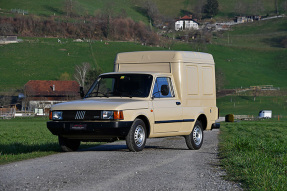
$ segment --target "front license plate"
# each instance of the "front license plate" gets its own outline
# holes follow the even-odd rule
[[[71,124],[70,129],[73,130],[86,130],[86,124]]]

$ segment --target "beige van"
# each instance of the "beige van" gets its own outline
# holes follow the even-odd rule
[[[103,74],[99,76],[86,94],[83,94],[83,99],[54,105],[51,109],[50,114],[51,121],[47,122],[48,129],[55,135],[59,136],[59,144],[64,151],[74,151],[78,149],[81,141],[111,142],[118,140],[126,140],[126,144],[130,151],[140,151],[144,149],[147,138],[175,136],[184,136],[188,149],[198,149],[202,146],[203,140],[203,131],[220,127],[214,122],[218,117],[218,109],[216,105],[215,64],[212,55],[205,53],[182,51],[143,51],[137,52],[119,53],[115,59],[114,68],[114,72]]]

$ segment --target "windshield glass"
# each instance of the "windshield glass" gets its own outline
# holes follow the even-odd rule
[[[143,74],[112,74],[110,75],[104,75],[99,77],[93,84],[85,97],[87,98],[90,97],[148,97],[150,90],[152,82],[153,77],[151,75]]]

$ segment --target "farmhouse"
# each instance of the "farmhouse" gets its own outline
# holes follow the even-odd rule
[[[79,86],[78,82],[74,81],[56,81],[34,80],[30,80],[25,84],[24,89],[24,93],[25,97],[22,102],[22,107],[30,111],[34,111],[37,115],[42,115],[49,112],[50,107],[54,104],[67,101],[70,100],[79,99]]]
[[[196,29],[196,31],[199,27],[198,23],[192,19],[192,16],[185,16],[181,18],[175,22],[175,30],[177,31],[181,30],[185,30]]]

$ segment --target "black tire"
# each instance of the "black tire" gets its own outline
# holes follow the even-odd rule
[[[126,137],[126,144],[129,150],[133,152],[136,152],[141,151],[144,149],[146,142],[146,138],[147,136],[145,123],[140,119],[136,119],[133,123],[129,132],[127,136]]]
[[[62,150],[66,152],[68,152],[77,151],[80,145],[80,141],[78,140],[73,140],[69,139],[59,136],[58,135],[59,145],[60,145]]]
[[[203,128],[201,122],[197,120],[190,135],[185,136],[186,143],[188,148],[192,150],[197,150],[201,148],[203,141],[204,136],[203,132]]]

